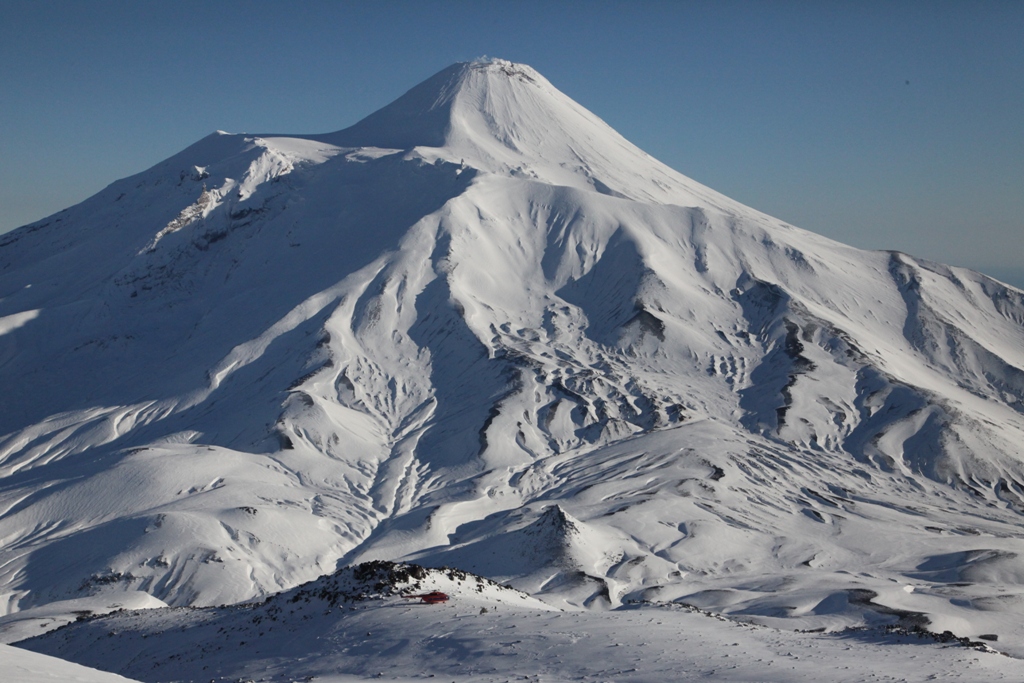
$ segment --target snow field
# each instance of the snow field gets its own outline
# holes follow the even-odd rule
[[[894,636],[875,631],[853,631],[840,634],[801,633],[737,623],[678,608],[639,607],[605,612],[553,612],[459,596],[442,606],[408,604],[395,597],[348,609],[282,610],[275,619],[254,617],[251,610],[211,610],[207,615],[178,610],[128,613],[85,624],[70,638],[55,634],[42,643],[26,645],[81,661],[96,662],[144,680],[265,681],[306,679],[340,681],[358,680],[549,681],[663,681],[667,680],[778,681],[834,681],[1021,680],[1016,660],[955,645],[943,645],[915,636]]]
[[[452,66],[350,129],[318,137],[213,134],[150,170],[120,181],[76,207],[0,238],[0,588],[8,615],[77,599],[115,600],[141,592],[175,607],[217,605],[267,597],[360,560],[404,559],[471,570],[528,591],[599,632],[599,613],[621,625],[629,601],[683,602],[758,624],[832,632],[857,626],[916,625],[988,642],[1013,656],[1024,656],[1024,551],[1019,530],[1024,491],[1024,293],[971,272],[888,252],[863,252],[781,223],[681,176],[630,144],[528,67],[499,61]],[[858,639],[800,635],[798,641],[884,648]],[[939,658],[963,676],[973,663]],[[380,662],[366,645],[357,660]],[[420,651],[410,645],[405,676]],[[554,637],[548,620],[535,637]]]

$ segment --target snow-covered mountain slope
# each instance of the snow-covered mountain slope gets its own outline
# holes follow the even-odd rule
[[[118,675],[79,665],[60,659],[1,644],[0,645],[0,661],[3,665],[5,681],[9,683],[52,683],[57,680],[66,683],[137,683]]]
[[[562,612],[476,576],[452,570],[425,570],[420,566],[370,563],[345,569],[257,604],[122,612],[77,622],[72,626],[19,644],[30,651],[52,654],[150,681],[244,681],[311,680],[338,683],[372,679],[406,682],[431,678],[462,683],[529,681],[659,681],[796,682],[888,680],[1019,681],[1019,661],[993,654],[983,643],[967,643],[880,628],[862,629],[841,634],[801,633],[739,623],[678,606],[630,606],[614,611]],[[432,605],[402,599],[402,594],[429,589],[445,589],[453,597],[448,604]]]
[[[529,590],[562,607],[613,607],[632,599],[678,601],[798,628],[832,628],[902,618],[966,636],[998,634],[1000,647],[1024,655],[1024,541],[1024,293],[981,275],[896,253],[860,251],[781,223],[705,188],[644,154],[525,65],[496,61],[452,66],[349,129],[321,136],[218,134],[68,210],[0,238],[0,588],[5,612],[111,591],[143,591],[174,606],[242,601],[300,584],[351,562],[388,558],[458,566]]]
[[[4,644],[17,642],[61,627],[85,617],[107,614],[113,611],[151,609],[167,607],[166,603],[144,592],[138,591],[119,591],[68,600],[51,602],[40,606],[11,613],[0,618],[0,643]]]

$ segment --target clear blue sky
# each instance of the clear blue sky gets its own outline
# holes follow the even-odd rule
[[[485,55],[525,62],[654,156],[707,185],[783,220],[863,248],[900,250],[944,262],[976,268],[1024,287],[1024,1],[825,2],[401,2],[68,2],[0,0],[0,231],[12,229],[82,200],[116,179],[143,170],[216,129],[255,132],[324,132],[346,127],[447,65]]]

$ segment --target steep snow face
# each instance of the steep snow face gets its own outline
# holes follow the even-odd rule
[[[596,116],[563,94],[531,67],[500,60],[453,65],[409,91],[399,99],[350,128],[318,138],[342,146],[380,146],[406,149],[419,146],[428,157],[454,160],[489,172],[650,202],[691,205],[710,205],[727,209],[741,209],[737,203],[673,171],[630,143]]]
[[[60,214],[0,238],[0,476],[0,575],[6,611],[118,590],[144,591],[173,605],[218,605],[288,588],[356,560],[405,559],[464,567],[527,589],[562,607],[613,607],[634,599],[677,600],[811,629],[909,617],[968,636],[991,633],[1024,652],[1024,628],[1013,615],[1024,592],[1020,528],[1024,485],[1024,294],[978,274],[893,253],[863,252],[794,228],[729,200],[652,160],[526,66],[497,61],[452,66],[350,129],[319,137],[216,135]]]

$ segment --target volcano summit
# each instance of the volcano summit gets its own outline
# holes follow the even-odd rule
[[[1024,657],[1024,293],[977,273],[890,252],[861,251],[785,224],[687,179],[634,146],[527,66],[497,60],[453,65],[347,130],[311,136],[216,134],[60,213],[0,237],[0,608],[9,615],[57,601],[114,596],[127,605],[207,606],[267,596],[360,561],[389,560],[472,571],[566,609],[610,609],[634,602],[681,603],[786,629],[829,629],[900,622],[972,638],[996,635],[1001,650]]]

